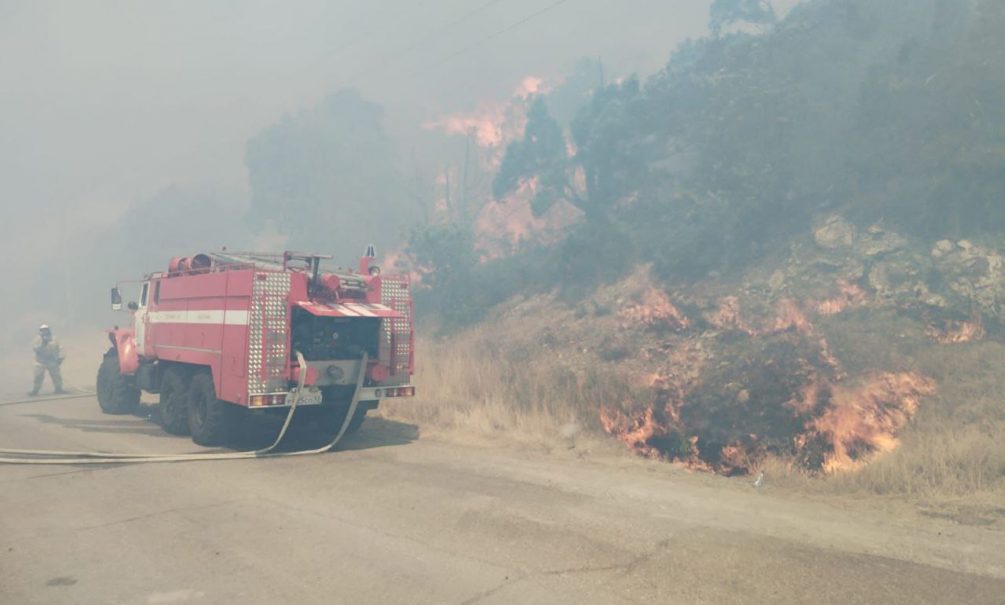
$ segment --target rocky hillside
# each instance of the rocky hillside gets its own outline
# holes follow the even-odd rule
[[[574,427],[617,440],[641,455],[729,475],[753,473],[774,464],[822,475],[847,475],[848,470],[875,491],[970,493],[1005,488],[1005,414],[998,396],[1005,383],[1005,343],[1000,342],[1005,283],[1000,246],[966,241],[924,241],[875,225],[860,230],[838,215],[828,215],[781,253],[745,272],[669,287],[656,281],[646,266],[571,303],[556,292],[517,296],[494,308],[484,322],[426,344],[422,399],[417,408],[397,411],[429,424],[447,426],[469,433],[562,435]]]
[[[781,20],[762,10],[754,23],[735,13],[710,36],[682,46],[661,72],[644,81],[633,77],[596,89],[568,125],[550,116],[546,93],[528,100],[521,136],[506,148],[487,204],[524,211],[546,225],[556,215],[566,221],[543,241],[531,227],[506,255],[485,254],[476,231],[463,221],[437,221],[413,238],[409,259],[429,289],[420,295],[420,311],[437,326],[443,352],[453,347],[491,359],[493,380],[441,395],[471,419],[473,399],[506,392],[515,410],[594,428],[644,455],[726,474],[744,474],[777,462],[816,474],[873,477],[876,489],[978,491],[1005,482],[1005,416],[996,394],[1005,386],[1001,335],[1005,298],[1005,152],[1005,43],[993,31],[1005,21],[1005,4],[988,0],[902,3],[891,0],[807,0]],[[487,426],[512,426],[498,413]],[[548,380],[563,385],[562,393],[547,389]]]

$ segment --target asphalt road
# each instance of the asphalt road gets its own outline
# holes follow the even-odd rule
[[[583,603],[842,603],[1005,603],[1005,531],[797,498],[744,482],[690,474],[670,467],[627,460],[578,460],[576,451],[553,455],[510,449],[472,448],[420,438],[417,427],[378,419],[369,423],[338,452],[313,457],[98,467],[0,466],[0,603],[454,603],[458,604]],[[197,449],[186,439],[167,436],[145,418],[101,416],[93,399],[0,406],[0,447],[182,453]]]

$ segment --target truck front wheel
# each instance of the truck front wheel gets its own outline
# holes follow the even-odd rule
[[[214,446],[222,444],[228,438],[237,411],[235,406],[217,398],[212,375],[208,372],[200,371],[193,376],[189,385],[188,394],[188,424],[192,439],[196,444],[204,446]]]
[[[107,414],[127,414],[136,410],[140,400],[140,390],[136,385],[133,377],[121,375],[117,351],[112,347],[105,355],[99,368],[96,383],[97,398],[101,410]]]
[[[183,435],[189,432],[188,408],[189,390],[188,376],[189,372],[177,367],[169,367],[165,372],[161,382],[159,410],[159,421],[166,432],[176,435]]]

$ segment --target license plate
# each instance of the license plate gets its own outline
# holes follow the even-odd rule
[[[319,389],[306,389],[299,394],[298,405],[318,405],[322,403],[323,395]],[[292,391],[288,399],[292,404],[292,398],[296,396],[297,390]]]

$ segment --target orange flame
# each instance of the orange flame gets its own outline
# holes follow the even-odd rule
[[[978,316],[971,320],[948,322],[948,326],[942,330],[931,326],[928,330],[928,335],[934,341],[941,344],[960,344],[969,342],[980,341],[987,335],[981,318]]]
[[[562,238],[568,227],[578,220],[581,212],[565,202],[557,204],[542,216],[534,216],[530,205],[539,185],[536,176],[520,184],[517,189],[504,200],[494,203],[488,203],[480,211],[474,225],[478,248],[483,260],[501,257],[513,252],[522,242],[531,241],[544,244],[556,243]]]
[[[898,434],[915,414],[922,397],[934,393],[935,382],[917,373],[872,373],[854,387],[844,383],[846,374],[795,299],[780,299],[773,314],[758,330],[743,319],[737,297],[723,297],[714,312],[705,316],[711,325],[723,330],[740,330],[752,338],[768,337],[801,339],[803,350],[816,352],[794,360],[790,371],[802,374],[801,386],[790,387],[790,400],[774,402],[750,399],[757,396],[738,383],[733,413],[764,414],[765,406],[780,405],[797,421],[792,435],[772,435],[768,441],[753,433],[712,449],[708,445],[723,436],[722,428],[704,412],[688,406],[703,405],[701,397],[690,397],[701,384],[708,357],[697,344],[681,343],[672,350],[665,369],[649,376],[654,395],[651,404],[630,406],[629,411],[601,410],[601,424],[603,429],[643,456],[677,461],[694,468],[710,469],[727,474],[752,471],[772,452],[792,458],[808,468],[827,473],[854,470],[879,455],[894,450],[899,443]],[[647,290],[640,304],[628,307],[622,315],[644,323],[673,320],[673,314],[652,312],[670,301]],[[863,299],[851,288],[844,291],[847,304],[860,304]],[[961,326],[959,334],[970,335],[974,329],[964,332]]]
[[[935,392],[935,381],[916,373],[903,373],[884,373],[873,375],[856,387],[832,384],[818,377],[804,387],[801,401],[786,403],[801,414],[815,414],[798,434],[791,435],[792,450],[786,453],[827,474],[856,470],[879,455],[895,450],[900,443],[898,434],[915,415],[922,397]],[[655,459],[670,459],[696,469],[713,470],[726,474],[747,473],[758,466],[768,451],[753,434],[723,446],[713,461],[701,457],[698,446],[701,437],[680,421],[683,399],[672,398],[660,414],[651,406],[626,412],[604,408],[600,412],[600,422],[603,429],[641,455]],[[814,411],[825,392],[827,401],[822,410]]]
[[[687,329],[690,325],[688,318],[676,308],[662,290],[651,287],[643,292],[640,301],[627,305],[619,314],[624,319],[643,324],[648,327],[665,328],[678,331]]]
[[[785,298],[778,302],[776,311],[777,315],[773,325],[770,331],[775,332],[781,332],[789,330],[794,330],[801,334],[811,334],[813,331],[813,327],[797,303],[793,299]]]
[[[711,325],[721,330],[738,330],[751,335],[755,334],[755,330],[741,318],[739,298],[732,296],[726,296],[719,300],[717,309],[711,314],[707,318]]]
[[[501,148],[521,135],[525,126],[528,101],[532,96],[545,91],[544,80],[534,76],[528,76],[521,81],[508,101],[501,103],[482,103],[471,113],[455,113],[426,123],[422,126],[427,129],[439,129],[450,135],[472,136],[474,141],[482,148],[491,149]]]
[[[520,184],[506,199],[495,200],[485,184],[473,186],[465,183],[460,197],[465,200],[465,218],[473,216],[477,247],[483,261],[506,256],[515,251],[521,243],[531,241],[547,245],[559,241],[569,226],[579,220],[581,212],[569,203],[564,202],[557,204],[543,216],[534,216],[530,205],[537,191],[538,183],[535,177]],[[534,96],[548,91],[543,78],[528,76],[521,81],[508,99],[500,102],[484,102],[471,111],[450,114],[424,124],[423,128],[439,130],[449,135],[468,136],[477,147],[475,151],[480,173],[491,174],[497,170],[509,144],[524,135],[528,111]],[[458,167],[447,167],[441,175],[437,184],[449,189],[449,183],[459,183],[465,178]],[[435,207],[438,212],[451,212],[450,204],[445,199],[437,201]],[[573,175],[575,184],[582,182],[585,189],[585,178],[578,173]]]
[[[809,424],[810,433],[821,437],[830,450],[825,455],[820,469],[827,473],[854,470],[871,460],[875,455],[893,451],[899,444],[898,433],[915,414],[922,396],[935,393],[935,381],[916,373],[885,373],[872,376],[858,387],[850,388],[839,386],[834,387],[830,405],[823,414]]]
[[[825,316],[838,314],[848,309],[861,307],[867,304],[868,298],[865,292],[857,285],[842,281],[838,283],[840,293],[837,297],[825,300],[819,303],[816,307],[817,313]]]

